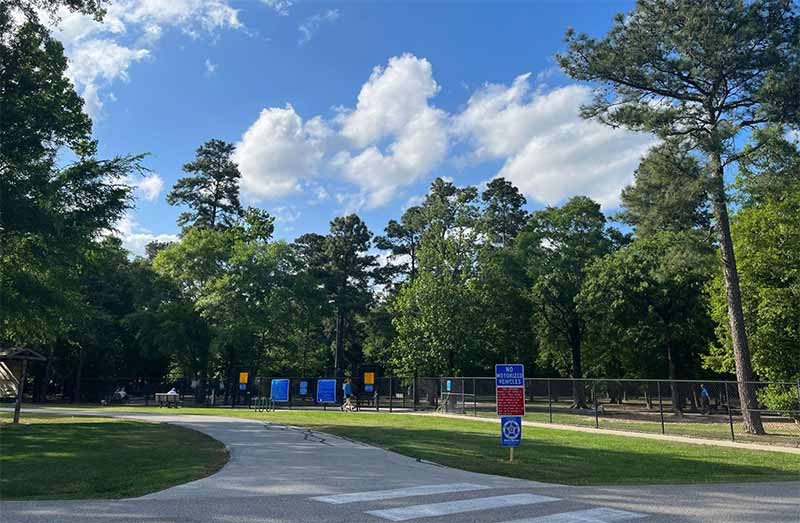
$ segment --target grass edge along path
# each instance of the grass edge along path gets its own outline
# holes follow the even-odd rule
[[[80,499],[114,499],[139,496],[212,475],[229,460],[228,452],[222,443],[201,432],[173,425],[101,417],[71,416],[25,412],[20,425],[0,423],[0,500]],[[3,422],[9,417],[4,413]]]
[[[283,411],[263,413],[242,409],[188,408],[172,410],[153,408],[135,408],[136,413],[187,414],[214,415],[298,426],[345,437],[405,455],[464,470],[545,482],[573,485],[617,485],[682,484],[800,480],[800,455],[720,446],[701,445],[538,427],[525,426],[522,445],[515,453],[515,464],[507,464],[508,451],[500,446],[499,425],[484,421],[433,416],[379,413],[345,414],[335,411]]]

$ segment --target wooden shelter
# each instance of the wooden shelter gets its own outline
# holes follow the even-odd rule
[[[31,349],[16,347],[9,348],[0,348],[0,389],[4,395],[13,390],[16,397],[13,423],[18,425],[19,421],[24,385],[27,377],[28,361],[45,361],[48,359],[41,354]]]

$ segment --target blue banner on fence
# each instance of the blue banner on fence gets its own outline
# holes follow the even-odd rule
[[[522,436],[522,426],[521,417],[516,416],[501,417],[501,437],[502,447],[519,447]]]
[[[317,403],[336,403],[336,389],[337,379],[319,379],[317,382]]]
[[[274,402],[289,402],[289,379],[272,379],[271,382],[271,400]]]
[[[524,387],[524,365],[520,364],[501,364],[496,366],[496,387]]]

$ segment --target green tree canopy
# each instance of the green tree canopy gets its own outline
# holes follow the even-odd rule
[[[178,219],[178,224],[183,227],[198,226],[217,228],[231,227],[242,216],[243,210],[239,201],[239,183],[241,176],[237,166],[231,158],[235,149],[235,145],[213,138],[197,149],[195,160],[184,165],[183,171],[192,175],[179,179],[167,196],[167,201],[172,205],[186,205],[191,209],[183,212]]]

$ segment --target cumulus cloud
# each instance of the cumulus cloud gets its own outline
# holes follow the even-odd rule
[[[145,256],[145,246],[153,241],[164,242],[175,242],[179,240],[178,234],[156,234],[143,227],[130,215],[126,215],[117,224],[112,234],[118,236],[122,241],[122,246],[134,255]]]
[[[405,188],[427,177],[448,156],[452,139],[462,142],[468,152],[456,160],[464,165],[501,160],[502,168],[490,174],[507,178],[532,200],[554,205],[575,194],[589,195],[608,208],[618,205],[620,189],[629,182],[642,155],[656,142],[654,136],[617,130],[580,118],[579,107],[592,99],[590,88],[573,84],[550,90],[534,89],[531,74],[520,75],[510,85],[488,84],[474,91],[461,113],[449,115],[431,103],[441,88],[434,79],[432,66],[426,59],[407,54],[391,58],[385,67],[376,66],[360,90],[354,107],[339,107],[335,116],[327,121],[319,116],[305,122],[290,104],[283,108],[266,108],[243,136],[235,155],[243,174],[242,191],[254,201],[278,198],[302,190],[322,201],[329,193],[318,180],[321,173],[357,188],[353,191],[337,187],[333,197],[347,212],[382,206],[402,195]]]
[[[620,189],[629,183],[641,157],[655,142],[654,136],[617,130],[596,122],[582,119],[579,114],[580,106],[591,101],[591,89],[584,86],[570,85],[545,92],[531,92],[530,74],[518,76],[510,86],[492,84],[484,86],[471,96],[464,111],[453,118],[452,133],[471,144],[471,151],[463,160],[475,162],[490,159],[502,159],[505,163],[497,174],[511,181],[528,197],[546,204],[556,204],[571,196],[580,194],[592,197],[608,208],[618,206]]]
[[[93,118],[101,118],[103,105],[100,91],[115,81],[129,79],[129,70],[132,64],[152,57],[155,46],[166,30],[176,29],[193,38],[206,34],[214,35],[224,29],[243,29],[243,25],[239,19],[239,11],[228,4],[228,0],[121,0],[108,6],[104,20],[101,24],[88,16],[61,8],[58,14],[54,34],[64,45],[69,62],[67,74],[74,83],[86,102],[85,108]]]
[[[262,110],[257,120],[247,129],[238,143],[233,158],[238,165],[242,175],[241,189],[245,197],[254,201],[259,201],[281,197],[301,190],[301,181],[314,176],[322,158],[326,141],[330,135],[330,131],[324,121],[318,117],[305,122],[288,103],[285,108],[266,108]]]
[[[384,205],[396,195],[397,190],[412,183],[430,172],[445,157],[447,150],[447,114],[429,104],[429,100],[440,90],[433,78],[431,63],[408,54],[390,59],[387,67],[376,67],[359,92],[356,108],[340,108],[337,116],[330,123],[318,115],[305,123],[290,104],[283,108],[265,108],[239,141],[234,157],[242,173],[242,191],[245,196],[255,201],[277,198],[309,188],[308,181],[324,169],[355,185],[359,189],[357,193],[337,194],[337,200],[349,210]],[[327,190],[311,189],[319,200],[328,198]]]
[[[316,32],[323,23],[330,23],[334,22],[339,18],[340,14],[337,9],[331,9],[308,17],[298,28],[300,35],[298,42],[299,45],[303,45],[309,42],[313,37]]]
[[[448,146],[446,113],[430,105],[428,101],[438,93],[439,87],[433,77],[431,63],[406,53],[390,59],[386,68],[376,67],[358,95],[358,101],[355,110],[343,110],[337,118],[343,137],[348,139],[356,151],[341,151],[332,159],[332,165],[343,174],[344,178],[358,186],[362,191],[356,198],[367,207],[376,207],[387,203],[399,188],[410,184],[426,175],[445,157]],[[385,140],[392,140],[383,151],[379,145]]]

